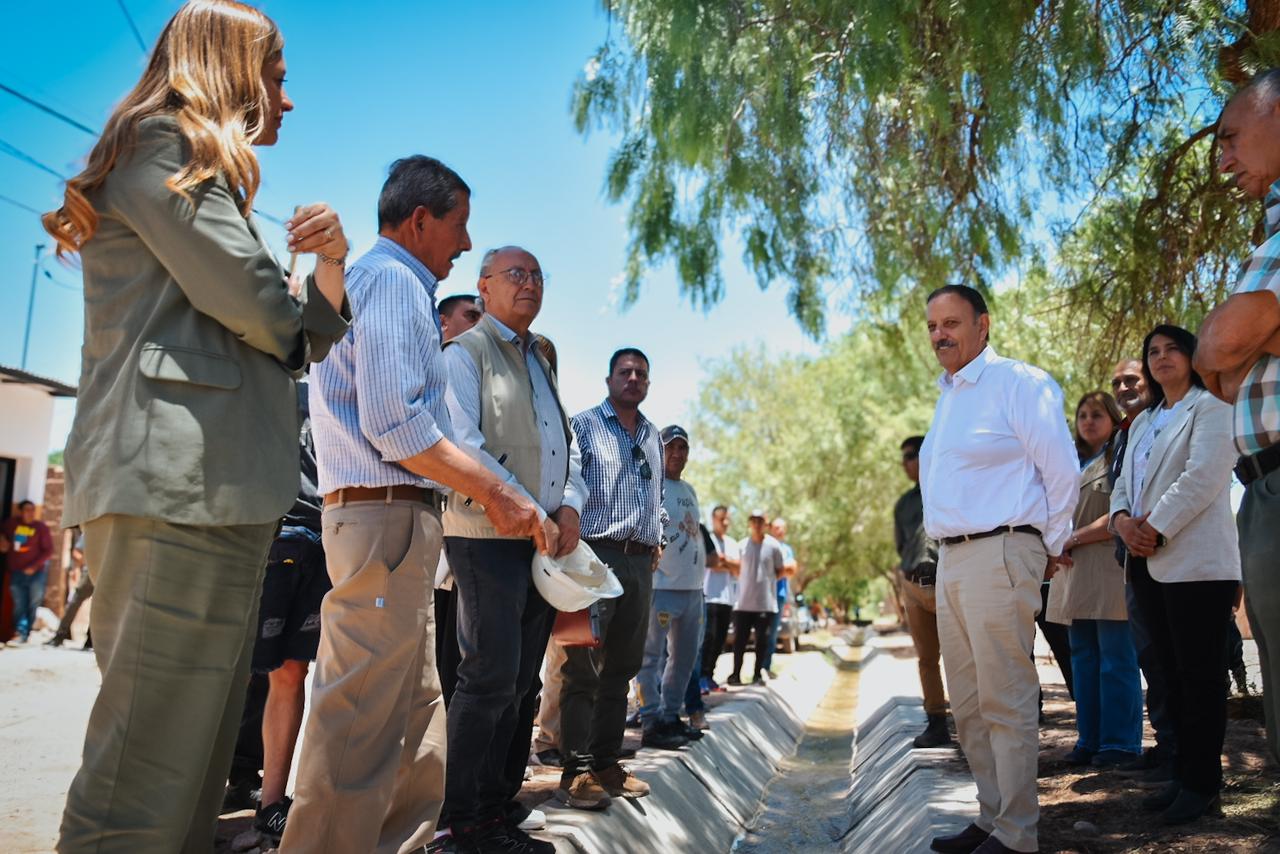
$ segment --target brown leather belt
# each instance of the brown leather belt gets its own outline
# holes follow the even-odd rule
[[[599,538],[585,540],[591,548],[603,547],[622,552],[627,555],[652,555],[657,547],[634,540],[624,540]]]
[[[323,500],[324,506],[348,503],[378,501],[389,503],[393,501],[412,501],[426,504],[441,510],[443,504],[443,496],[438,491],[423,487],[407,485],[395,485],[380,487],[348,487],[326,494]]]

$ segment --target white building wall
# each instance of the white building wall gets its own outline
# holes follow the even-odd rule
[[[14,501],[30,500],[39,505],[43,505],[45,488],[47,461],[50,450],[50,431],[52,424],[55,398],[41,388],[3,382],[0,386],[0,455],[18,460],[14,491]]]

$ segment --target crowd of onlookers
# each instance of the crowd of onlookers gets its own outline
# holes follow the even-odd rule
[[[978,788],[978,818],[959,833],[934,838],[932,850],[957,854],[1037,851],[1037,734],[1041,691],[1032,658],[1035,627],[1043,629],[1075,704],[1078,739],[1065,762],[1137,775],[1158,788],[1141,802],[1166,825],[1186,824],[1219,812],[1230,678],[1245,683],[1237,612],[1243,601],[1259,651],[1269,752],[1280,761],[1277,710],[1280,662],[1269,647],[1280,632],[1280,590],[1275,581],[1280,480],[1280,160],[1280,74],[1279,70],[1262,73],[1228,100],[1217,125],[1220,167],[1248,197],[1265,201],[1266,239],[1243,264],[1233,294],[1209,313],[1197,334],[1167,322],[1148,330],[1139,352],[1115,365],[1108,390],[1089,391],[1077,401],[1068,430],[1061,389],[1045,371],[999,355],[989,342],[993,323],[982,294],[964,285],[945,285],[928,296],[926,322],[943,375],[929,433],[902,442],[903,470],[917,485],[899,500],[894,513],[906,615],[918,655],[928,726],[914,741],[920,749],[950,743],[939,658],[943,661],[957,735]],[[1143,747],[1143,677],[1147,684],[1145,707],[1156,744]],[[1245,487],[1238,512],[1231,505],[1232,476]]]

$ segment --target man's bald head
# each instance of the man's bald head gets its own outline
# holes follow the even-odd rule
[[[536,257],[522,247],[509,245],[487,251],[482,259],[478,289],[484,301],[486,312],[522,336],[526,334],[531,323],[540,311],[543,294],[543,272]]]

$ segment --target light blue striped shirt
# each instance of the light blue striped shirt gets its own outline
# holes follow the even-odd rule
[[[611,403],[606,399],[602,404],[575,415],[571,420],[581,453],[582,474],[587,486],[588,495],[581,517],[581,537],[589,539],[631,539],[650,546],[660,545],[667,515],[663,503],[662,481],[664,476],[663,453],[657,430],[647,418],[639,414],[635,438],[622,426]],[[647,464],[648,478],[642,476],[642,459]],[[639,447],[640,457],[632,449]]]
[[[437,278],[404,248],[386,237],[379,237],[373,248],[348,268],[345,281],[354,319],[345,337],[334,346],[327,358],[313,368],[312,424],[319,465],[319,491],[323,495],[344,487],[361,486],[373,487],[406,484],[441,489],[439,485],[396,464],[430,448],[443,438],[453,439],[445,398],[447,376],[442,355],[439,319],[435,298]]]

